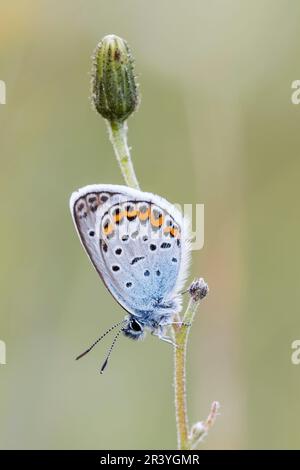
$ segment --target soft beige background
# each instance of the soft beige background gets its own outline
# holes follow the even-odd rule
[[[143,100],[139,111],[129,122],[134,162],[142,187],[176,202],[205,203],[205,248],[194,254],[192,276],[204,276],[212,291],[203,304],[191,332],[188,360],[189,415],[192,421],[206,417],[212,399],[220,400],[223,411],[203,448],[300,448],[299,409],[300,366],[290,364],[291,342],[300,337],[299,298],[299,195],[300,108],[291,104],[291,82],[300,77],[299,1],[295,0],[163,0],[63,0],[0,0],[0,78],[7,83],[7,104],[0,106],[1,190],[1,257],[0,338],[7,342],[7,366],[0,366],[0,448],[174,448],[176,442],[172,381],[172,348],[152,337],[140,344],[124,340],[120,341],[104,376],[96,373],[110,341],[104,342],[79,364],[73,358],[111,323],[122,318],[123,312],[110,296],[89,264],[75,233],[67,205],[70,193],[78,187],[94,182],[123,183],[101,119],[91,110],[88,98],[90,55],[101,36],[113,32],[127,39],[134,50]]]

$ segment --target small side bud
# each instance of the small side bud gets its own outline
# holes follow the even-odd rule
[[[204,422],[198,422],[193,425],[191,429],[189,438],[191,445],[193,448],[195,447],[206,437],[207,433],[207,429]]]
[[[192,283],[189,288],[189,292],[193,300],[196,302],[206,297],[209,291],[209,289],[207,283],[203,280],[205,279],[201,278],[192,282]]]
[[[189,437],[189,441],[191,449],[195,449],[198,445],[200,443],[204,440],[208,433],[210,429],[213,425],[219,413],[220,407],[220,402],[214,401],[211,406],[210,413],[205,421],[198,422],[193,425],[190,432]]]
[[[128,118],[137,108],[139,103],[138,87],[134,71],[134,61],[128,44],[120,37],[113,35],[108,35],[103,38],[96,48],[93,58],[92,81],[92,101],[96,110],[106,119],[112,122],[122,122]]]

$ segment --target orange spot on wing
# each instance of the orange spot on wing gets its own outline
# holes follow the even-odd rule
[[[156,219],[153,214],[152,212],[151,214],[151,219],[150,217],[151,225],[154,227],[161,227],[163,223],[163,215],[161,215]]]
[[[103,231],[104,235],[108,236],[109,235],[113,232],[114,228],[114,225],[110,223],[111,224],[106,225],[108,226],[103,227]]]
[[[177,228],[171,227],[167,227],[164,229],[164,233],[170,233],[171,237],[173,237],[173,238],[178,236],[179,234],[179,232]]]
[[[149,208],[144,212],[140,212],[140,210],[138,215],[140,220],[143,221],[147,220],[149,218],[150,214],[150,210]]]
[[[123,212],[119,212],[119,213],[114,215],[113,220],[114,218],[114,222],[118,223],[119,222],[124,218],[125,215],[126,217],[126,212],[122,211]]]
[[[136,210],[131,210],[133,211],[129,211],[125,212],[125,214],[127,217],[128,218],[132,218],[137,216],[138,215],[138,211]]]

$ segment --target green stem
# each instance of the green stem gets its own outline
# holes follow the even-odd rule
[[[201,299],[192,295],[192,285],[189,290],[191,295],[186,311],[182,319],[178,314],[174,320],[177,322],[183,322],[183,325],[173,325],[173,331],[174,341],[177,347],[174,347],[174,366],[175,388],[175,401],[178,449],[183,450],[191,449],[192,443],[190,436],[187,412],[186,389],[186,356],[187,344],[190,326],[194,318],[198,306]],[[112,144],[123,176],[127,185],[132,188],[139,189],[139,185],[131,159],[130,152],[127,141],[127,122],[113,122],[107,121],[108,125],[110,139]]]
[[[140,189],[139,185],[132,162],[130,152],[127,141],[127,125],[126,121],[120,122],[113,122],[107,121],[108,125],[110,139],[113,146],[116,157],[120,166],[120,168],[126,183],[130,187],[136,189]]]
[[[186,389],[186,358],[187,344],[190,327],[195,315],[197,308],[199,304],[199,300],[195,300],[191,297],[185,313],[181,321],[183,322],[182,326],[174,325],[173,327],[174,341],[177,346],[174,347],[175,391],[175,408],[176,412],[177,434],[178,449],[182,450],[186,450],[190,449],[189,434],[189,429],[187,412]],[[179,316],[175,321],[180,321]]]

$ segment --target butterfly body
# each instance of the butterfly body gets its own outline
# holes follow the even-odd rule
[[[71,213],[80,239],[89,257],[108,290],[127,313],[122,331],[128,338],[141,339],[147,329],[164,340],[164,329],[172,323],[174,315],[181,310],[181,290],[187,275],[190,251],[188,225],[181,213],[165,199],[153,194],[131,189],[125,186],[103,185],[86,186],[73,193],[70,202]]]

